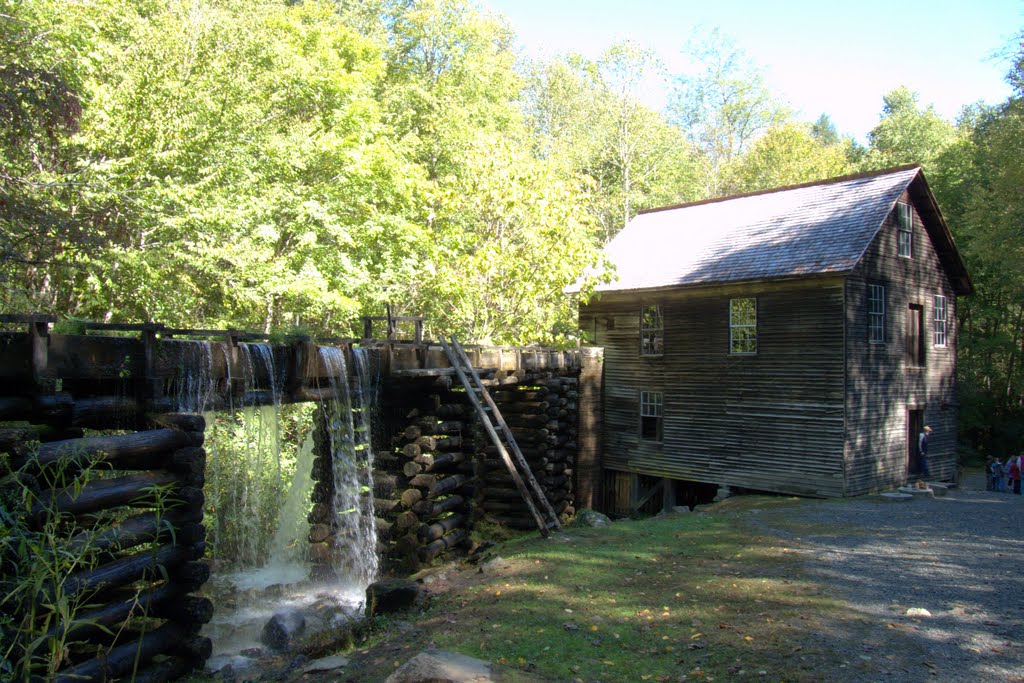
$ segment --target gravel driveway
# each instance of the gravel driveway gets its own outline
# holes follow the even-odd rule
[[[985,491],[981,472],[968,476],[963,487],[936,498],[917,497],[907,502],[891,502],[875,495],[851,500],[822,501],[785,510],[767,510],[755,517],[762,530],[784,538],[804,555],[810,573],[851,605],[854,617],[833,632],[823,632],[815,636],[842,660],[843,681],[1024,681],[1024,497]]]

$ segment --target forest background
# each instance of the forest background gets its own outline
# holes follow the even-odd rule
[[[598,60],[572,55],[533,61],[517,50],[513,32],[502,19],[458,0],[0,0],[0,312],[37,312],[109,322],[157,321],[172,325],[358,336],[360,315],[380,315],[389,303],[395,315],[425,315],[429,331],[487,343],[577,343],[576,301],[561,289],[598,261],[600,249],[639,209],[913,163],[921,164],[967,262],[977,292],[958,303],[961,436],[970,449],[999,454],[1024,445],[1024,151],[1024,33],[1007,59],[1012,96],[1000,105],[967,105],[955,122],[945,120],[904,86],[888,93],[866,146],[838,133],[826,113],[813,122],[800,120],[767,89],[762,72],[725,36],[711,30],[690,48],[705,70],[697,75],[669,75],[674,87],[664,111],[653,111],[635,96],[640,82],[660,67],[652,51],[628,42],[612,44]]]

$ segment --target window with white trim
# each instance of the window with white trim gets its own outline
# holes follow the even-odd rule
[[[912,258],[913,250],[913,215],[912,206],[908,203],[897,203],[897,220],[898,256],[906,258]]]
[[[868,343],[879,344],[885,343],[885,286],[876,284],[868,284]]]
[[[663,354],[664,325],[661,307],[656,305],[648,305],[641,308],[640,321],[640,356],[659,356]]]
[[[739,298],[730,300],[730,354],[757,354],[757,298]]]
[[[643,440],[662,441],[663,398],[661,392],[647,391],[640,391],[640,435]]]
[[[948,313],[947,300],[944,295],[935,295],[934,301],[933,342],[934,346],[941,347],[945,347],[947,342],[947,317]]]

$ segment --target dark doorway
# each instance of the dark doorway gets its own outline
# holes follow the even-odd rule
[[[923,429],[924,423],[924,411],[920,409],[908,409],[907,414],[907,439],[908,465],[907,470],[908,476],[916,475],[920,475],[920,464],[918,456],[918,438]]]

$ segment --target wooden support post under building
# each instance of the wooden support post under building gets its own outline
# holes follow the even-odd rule
[[[577,466],[575,470],[575,485],[577,508],[593,508],[602,500],[600,491],[602,463],[602,451],[601,434],[603,417],[603,382],[604,354],[601,348],[584,347],[580,349],[580,365],[578,408],[578,443]]]

